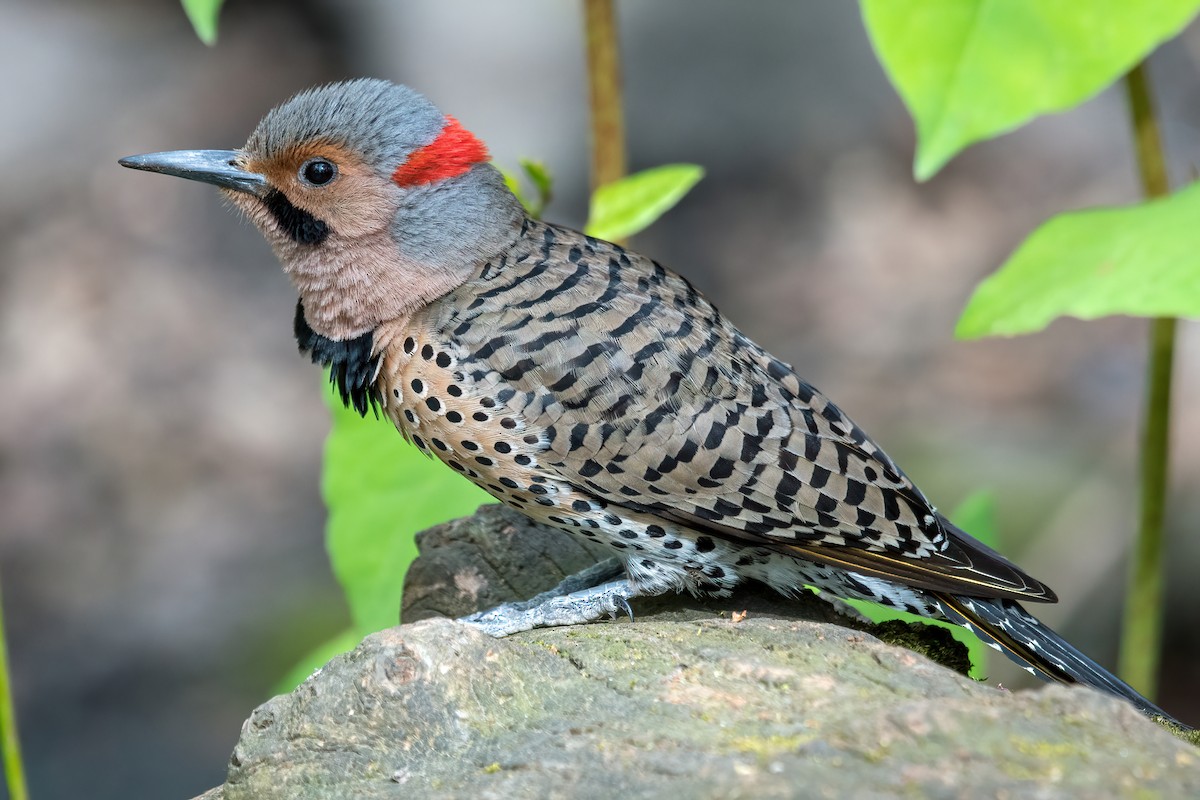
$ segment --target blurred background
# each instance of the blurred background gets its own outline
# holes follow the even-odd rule
[[[559,0],[230,1],[215,49],[199,44],[175,1],[9,0],[0,36],[6,190],[0,194],[0,358],[9,377],[0,405],[0,569],[31,788],[38,798],[190,797],[220,782],[242,722],[298,657],[348,624],[323,548],[318,476],[327,419],[318,371],[296,354],[290,330],[295,298],[259,234],[224,209],[214,189],[120,170],[117,157],[157,149],[237,147],[268,107],[310,84],[366,74],[410,83],[488,142],[501,165],[528,156],[545,160],[558,182],[548,218],[578,226],[586,216],[586,109],[580,5]],[[1113,665],[1127,549],[1136,518],[1135,474],[1146,324],[1139,320],[1060,321],[1039,336],[959,344],[950,334],[970,291],[1044,218],[1070,208],[1135,201],[1139,192],[1120,86],[1079,109],[970,150],[927,185],[912,181],[913,126],[870,50],[855,4],[839,0],[738,4],[716,0],[619,3],[632,169],[689,160],[709,170],[697,189],[635,244],[691,278],[737,323],[830,395],[884,446],[944,510],[981,487],[996,493],[1002,549],[1057,590],[1063,602],[1035,610],[1085,651]],[[1185,324],[1179,345],[1169,534],[1170,600],[1161,704],[1186,721],[1200,722],[1200,581],[1200,329]],[[1200,29],[1195,26],[1152,58],[1151,70],[1176,182],[1190,181],[1200,160]],[[996,668],[1006,686],[1022,681]]]

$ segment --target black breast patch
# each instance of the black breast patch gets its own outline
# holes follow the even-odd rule
[[[306,321],[302,301],[298,301],[294,322],[294,333],[301,353],[309,353],[313,363],[330,367],[330,382],[335,386],[344,405],[365,417],[369,409],[378,414],[379,393],[375,382],[381,354],[372,355],[373,345],[373,332],[369,331],[351,340],[337,341],[315,332]]]

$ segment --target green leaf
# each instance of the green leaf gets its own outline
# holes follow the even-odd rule
[[[317,670],[329,662],[332,658],[357,646],[362,638],[357,630],[348,629],[322,643],[306,654],[278,681],[273,690],[273,694],[286,694],[293,690]]]
[[[920,181],[931,177],[951,158],[968,145],[1017,128],[1038,115],[1066,110],[1095,95],[1149,54],[1159,44],[1177,34],[1200,10],[1200,0],[969,0],[861,0],[864,21],[878,57],[914,119],[919,141],[913,172]]]
[[[501,173],[508,189],[516,196],[530,216],[539,220],[552,197],[553,180],[551,174],[542,162],[523,158],[518,161],[525,176],[533,186],[534,194],[530,195],[523,190],[520,179],[517,174],[497,166]]]
[[[211,46],[215,44],[217,37],[217,25],[219,13],[224,0],[181,0],[182,6],[198,37],[204,44]]]
[[[1043,224],[1018,249],[999,270],[978,285],[957,326],[956,336],[965,339],[1036,332],[1064,314],[1087,320],[1112,315],[1200,317],[1200,184],[1194,184],[1173,195],[1129,207],[1086,210],[1060,215]]]
[[[516,196],[525,208],[528,213],[529,210],[529,204],[526,197],[524,196],[518,176],[513,172],[493,162],[493,165],[500,171],[506,186],[513,195]]]
[[[541,200],[541,207],[544,208],[549,202],[552,196],[553,181],[550,173],[543,162],[522,158],[519,162],[525,173],[531,181]]]
[[[493,501],[485,492],[409,445],[387,419],[362,418],[333,398],[333,426],[326,444],[322,491],[329,511],[326,541],[335,575],[345,591],[357,634],[362,635],[398,624],[403,575],[416,554],[414,534],[436,524],[474,512],[479,505]]]
[[[849,599],[847,602],[875,623],[897,620],[910,623],[922,623],[947,628],[955,639],[967,647],[971,664],[970,677],[980,680],[987,678],[987,663],[989,648],[970,631],[960,626],[929,619],[869,602]],[[951,516],[955,524],[990,547],[996,547],[995,501],[989,492],[981,490],[972,494],[960,503]]]
[[[597,188],[592,196],[589,219],[584,232],[594,237],[607,240],[620,240],[633,235],[646,228],[682,199],[705,174],[700,166],[689,164],[672,164],[645,170]]]
[[[984,544],[994,549],[998,548],[998,535],[996,525],[996,505],[994,496],[988,490],[977,490],[958,504],[952,515],[952,519],[957,526]]]

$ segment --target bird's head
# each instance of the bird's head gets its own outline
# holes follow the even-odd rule
[[[464,282],[480,264],[508,248],[519,233],[524,211],[489,160],[487,148],[461,125],[412,89],[384,81],[363,79],[306,90],[267,113],[241,150],[172,151],[124,158],[121,165],[214,184],[262,230],[300,294],[304,318],[315,332],[337,341],[351,340],[391,320],[401,319]]]

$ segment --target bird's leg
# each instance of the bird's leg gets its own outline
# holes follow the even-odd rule
[[[623,612],[633,616],[627,600],[639,596],[639,592],[626,579],[612,580],[623,572],[623,564],[616,558],[595,565],[565,579],[555,587],[528,600],[501,604],[494,608],[463,617],[458,620],[476,627],[493,636],[500,637],[535,628],[576,624],[592,621],[608,614],[614,617]]]
[[[554,597],[564,596],[579,591],[596,587],[618,579],[623,575],[625,569],[622,560],[617,557],[613,557],[592,565],[565,578],[554,587],[520,604],[534,605]]]
[[[509,602],[477,614],[488,613],[502,608],[511,611],[521,611],[534,607],[554,598],[560,597],[584,590],[593,588],[620,578],[624,572],[623,562],[616,556],[592,565],[563,579],[559,584],[527,600]]]
[[[493,636],[500,637],[535,628],[572,625],[593,621],[607,614],[615,616],[620,612],[631,613],[628,601],[639,594],[626,578],[603,585],[549,598],[535,605],[521,604],[503,604],[492,609],[463,617],[459,621],[476,627]]]

